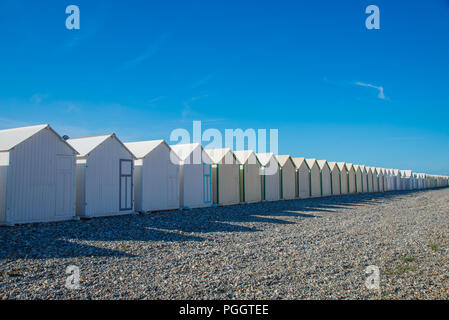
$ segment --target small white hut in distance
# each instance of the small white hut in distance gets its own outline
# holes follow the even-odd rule
[[[303,199],[308,198],[311,196],[310,191],[310,169],[305,159],[306,158],[301,157],[299,158],[293,158],[293,162],[294,162],[297,169],[297,192],[298,198]]]
[[[354,165],[355,176],[356,186],[356,192],[358,193],[362,193],[363,191],[363,176],[360,165]]]
[[[280,166],[278,161],[273,153],[258,153],[257,156],[262,166],[262,180],[263,200],[268,201],[277,201],[281,199],[280,186]]]
[[[338,166],[336,162],[328,162],[329,167],[331,171],[331,187],[332,195],[339,195],[341,194],[340,175],[340,171]]]
[[[353,194],[357,192],[356,172],[354,165],[351,163],[346,163],[346,165],[348,172],[348,193]]]
[[[331,175],[331,171],[327,161],[325,160],[317,160],[318,165],[319,165],[321,177],[321,192],[322,196],[328,196],[332,195]]]
[[[133,166],[134,156],[114,134],[106,134],[97,136],[68,139],[67,141],[79,154],[77,157],[77,194],[76,207],[77,215],[81,217],[98,217],[134,213],[133,172]]]
[[[192,144],[179,144],[170,146],[175,157],[180,159],[180,207],[185,209],[194,208],[207,207],[212,205],[212,159],[207,155],[200,143],[194,143]]]
[[[124,143],[125,145],[136,157],[134,174],[135,184],[135,211],[144,212],[179,209],[180,205],[179,193],[180,191],[180,159],[172,152],[168,144],[163,140],[156,140],[152,141],[145,141]]]
[[[281,198],[285,200],[293,200],[296,196],[296,167],[292,159],[289,155],[278,155],[276,157],[280,165],[281,173]]]
[[[241,151],[234,151],[235,156],[241,164],[240,167],[240,201],[243,203],[247,203],[258,202],[262,201],[262,177],[261,172],[262,166],[253,150],[243,150]]]
[[[316,160],[317,159],[306,159],[307,164],[310,169],[310,196],[313,197],[321,197],[321,186],[320,169]]]
[[[212,160],[212,174],[213,194],[214,204],[223,205],[229,205],[238,204],[240,201],[240,163],[235,156],[233,152],[230,148],[219,148],[217,149],[205,149],[205,151]]]
[[[337,164],[340,170],[340,178],[341,194],[347,194],[349,193],[348,178],[348,169],[345,162],[337,162]]]
[[[4,130],[0,130],[0,225],[10,225],[26,223],[59,221],[72,219],[75,215],[76,205],[76,158],[77,152],[68,144],[48,125],[33,126]]]

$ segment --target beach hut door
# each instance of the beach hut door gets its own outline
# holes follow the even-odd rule
[[[74,200],[72,195],[75,192],[72,190],[73,186],[73,177],[71,168],[73,165],[74,158],[71,156],[65,156],[61,155],[57,157],[56,187],[56,216],[67,216],[71,214],[74,204]]]
[[[132,160],[120,159],[120,185],[119,190],[120,198],[120,202],[119,206],[121,211],[126,210],[132,210],[133,206],[133,184],[132,180],[133,174],[133,164]]]
[[[212,201],[212,166],[209,164],[203,164],[203,195],[204,203],[208,204],[213,202]]]

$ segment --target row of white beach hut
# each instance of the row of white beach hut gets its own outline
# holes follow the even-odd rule
[[[449,185],[449,177],[415,173],[409,170],[386,169],[322,160],[298,158],[270,153],[257,154],[250,150],[234,151],[228,148],[218,149],[205,149],[199,144],[169,145],[162,140],[122,143],[115,134],[76,138],[60,137],[48,124],[0,131],[0,225],[67,220],[77,217],[86,218],[166,210],[184,209],[255,202],[300,199],[346,194],[445,187]]]

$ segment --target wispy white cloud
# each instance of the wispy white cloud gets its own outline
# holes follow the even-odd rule
[[[156,106],[156,102],[160,101],[160,100],[164,99],[164,96],[158,96],[154,98],[153,98],[148,101],[148,105],[152,107]]]
[[[384,100],[386,100],[387,99],[384,94],[384,88],[381,86],[376,86],[372,84],[361,82],[356,82],[355,84],[359,86],[373,88],[378,90],[378,98]]]
[[[48,94],[36,93],[30,98],[30,102],[34,103],[35,104],[40,104],[43,100],[47,99],[50,95]]]
[[[203,86],[207,84],[214,78],[214,74],[209,74],[194,82],[191,86],[192,90],[193,89]]]
[[[164,34],[160,36],[145,50],[145,51],[138,56],[130,60],[126,61],[123,65],[121,69],[127,70],[135,67],[138,65],[154,56],[157,52],[159,52],[166,42],[169,37],[169,34]]]

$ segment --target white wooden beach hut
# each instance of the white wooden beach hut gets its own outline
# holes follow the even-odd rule
[[[311,193],[310,184],[310,169],[304,157],[297,157],[297,158],[293,158],[293,162],[295,163],[296,169],[297,179],[296,177],[297,189],[297,197],[301,199],[309,198],[311,196],[310,191]]]
[[[316,160],[317,159],[306,159],[307,164],[310,169],[310,193],[311,197],[321,197],[321,187],[320,170],[319,166]]]
[[[394,180],[393,169],[388,169],[386,170],[387,180],[387,190],[390,191],[394,191],[395,189],[394,184]]]
[[[348,193],[353,194],[357,192],[356,179],[356,174],[354,166],[352,163],[346,163],[346,165],[348,172]]]
[[[192,144],[179,144],[170,146],[176,163],[176,159],[180,158],[180,207],[185,209],[194,208],[207,207],[212,205],[213,198],[212,193],[212,160],[204,150],[200,143],[194,143]]]
[[[374,192],[374,176],[373,167],[366,167],[366,172],[368,179],[368,192]]]
[[[75,217],[76,203],[76,158],[77,152],[58,135],[48,124],[42,125],[0,130],[0,225],[10,225],[26,223],[58,221],[71,219]]]
[[[387,169],[382,168],[378,168],[379,176],[379,192],[385,192],[385,182],[386,176],[385,178],[386,170]]]
[[[360,169],[362,173],[362,185],[363,193],[367,193],[369,192],[368,185],[368,176],[367,167],[363,165],[360,165]]]
[[[402,190],[411,190],[413,189],[412,172],[411,170],[401,170],[401,182]]]
[[[180,160],[164,140],[153,140],[149,141],[129,142],[124,144],[136,157],[134,169],[134,180],[135,210],[141,212],[157,211],[178,209],[180,205]]]
[[[67,143],[71,145],[78,153],[76,174],[77,184],[76,211],[78,216],[87,218],[128,214],[134,212],[134,189],[133,168],[134,156],[114,134],[105,134],[96,136],[68,139]]]
[[[400,171],[399,169],[394,169],[392,170],[393,180],[393,189],[397,191],[402,190],[401,180],[401,176]]]
[[[378,168],[372,167],[373,179],[373,192],[379,192],[379,173]]]
[[[281,199],[280,186],[280,166],[278,161],[276,157],[273,153],[258,153],[257,156],[262,166],[262,188],[263,200],[268,201],[277,201]]]
[[[337,164],[340,170],[340,180],[341,190],[341,194],[347,194],[349,193],[348,182],[348,169],[345,162],[337,162]]]
[[[296,167],[292,159],[289,155],[278,155],[276,157],[278,161],[280,166],[281,190],[281,198],[285,200],[291,200],[296,198]]]
[[[240,203],[240,163],[230,148],[218,148],[216,149],[205,149],[206,152],[212,160],[212,174],[213,194],[214,204],[221,205],[232,205]]]
[[[354,165],[355,174],[356,178],[356,192],[359,193],[363,193],[363,175],[361,170],[361,166],[359,165]]]
[[[325,160],[317,160],[318,165],[320,169],[321,190],[321,194],[323,197],[332,195],[331,172],[331,170],[327,161]]]
[[[262,201],[262,180],[263,176],[261,174],[262,166],[253,150],[243,150],[241,151],[233,151],[236,157],[240,163],[240,201],[243,203],[249,203],[258,202]]]
[[[340,170],[336,162],[328,162],[329,167],[331,172],[331,189],[332,195],[340,195],[341,193],[340,174]]]

